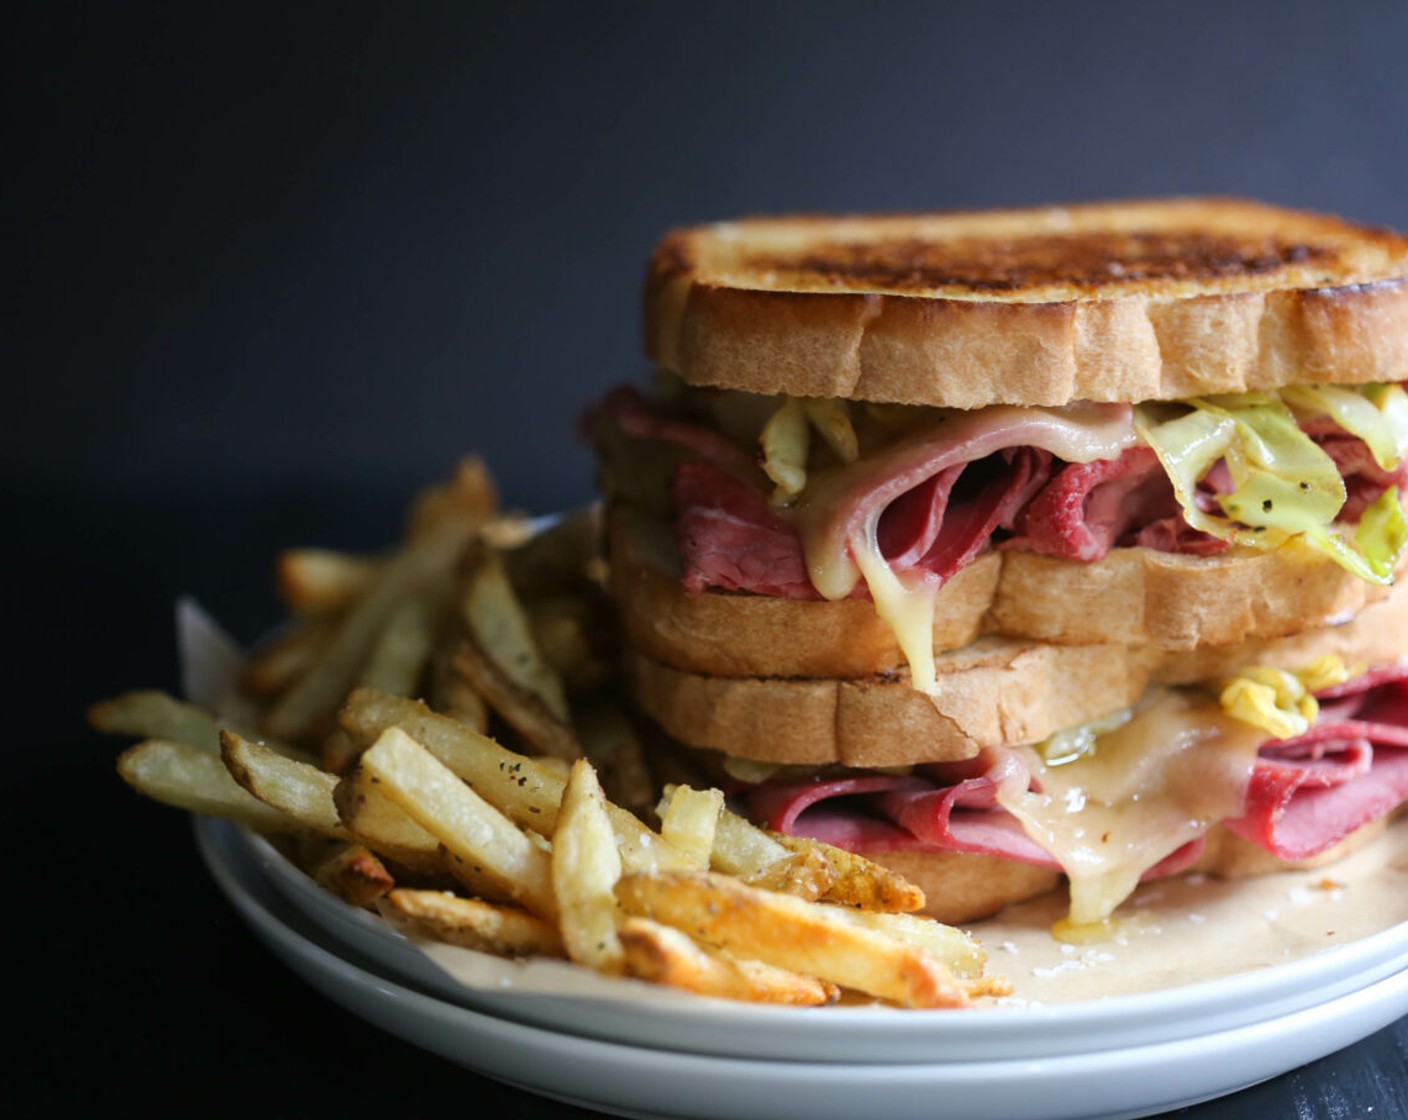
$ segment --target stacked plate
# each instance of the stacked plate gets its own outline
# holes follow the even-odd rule
[[[866,1007],[802,1010],[741,1005],[685,996],[628,981],[583,981],[573,966],[539,962],[529,967],[484,958],[482,974],[452,973],[375,918],[323,893],[262,840],[226,822],[201,819],[196,826],[198,844],[216,882],[263,941],[307,981],[347,1009],[400,1037],[483,1074],[574,1103],[623,1116],[843,1120],[865,1115],[981,1120],[1137,1117],[1165,1111],[1235,1091],[1340,1049],[1408,1014],[1408,923],[1326,951],[1236,976],[1151,993],[1056,1005],[925,1012]]]

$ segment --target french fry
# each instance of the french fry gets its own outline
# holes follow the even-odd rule
[[[806,864],[785,864],[789,853],[817,851],[831,866],[833,881],[823,894],[828,900],[865,909],[913,912],[923,908],[925,900],[922,890],[898,874],[859,855],[816,840],[767,832],[725,808],[720,815],[712,868],[747,880],[779,884],[787,882],[789,874],[801,873],[797,881],[802,889],[788,891],[805,896],[813,876],[805,871]],[[784,885],[773,889],[789,890]]]
[[[552,760],[526,758],[446,717],[433,712],[421,702],[359,689],[349,697],[338,718],[357,746],[369,745],[389,728],[399,727],[433,753],[444,764],[515,822],[547,836],[554,830],[566,778],[549,764]],[[619,842],[624,867],[631,870],[685,866],[683,858],[634,815],[612,804],[607,809]],[[774,843],[775,850],[785,857],[788,852]]]
[[[741,877],[757,875],[773,865],[787,859],[791,852],[766,831],[755,826],[742,817],[725,808],[720,812],[711,864],[715,870]],[[664,795],[667,799],[676,787],[667,785]]]
[[[661,811],[661,835],[672,845],[685,855],[691,867],[706,869],[709,865],[720,813],[723,806],[723,793],[716,789],[700,790],[685,786],[676,787]]]
[[[427,488],[415,497],[407,521],[406,538],[412,543],[439,536],[448,526],[452,531],[467,522],[472,524],[476,531],[497,518],[493,516],[498,504],[497,492],[485,464],[477,457],[471,456],[463,459],[447,482]]]
[[[770,834],[726,809],[720,790],[669,785],[658,804],[636,723],[610,691],[612,627],[603,606],[599,510],[585,510],[546,528],[519,515],[495,516],[496,495],[482,463],[466,459],[450,480],[417,496],[401,547],[382,559],[306,548],[279,557],[277,583],[294,620],[282,636],[255,654],[243,675],[246,694],[268,701],[265,730],[293,747],[259,737],[161,692],[134,692],[92,705],[92,726],[144,740],[119,756],[118,771],[139,792],[166,803],[290,837],[283,850],[322,887],[411,935],[505,956],[561,956],[605,975],[625,975],[708,996],[799,1006],[833,1003],[847,991],[909,1007],[958,1007],[1012,990],[1003,980],[983,976],[986,954],[963,932],[906,913],[924,905],[920,889],[871,861],[817,841]],[[536,758],[507,749],[484,734],[491,712],[526,742]],[[656,833],[640,818],[654,808],[663,824]]]
[[[234,732],[221,732],[222,759],[226,768],[239,785],[261,801],[283,812],[311,830],[330,837],[346,839],[348,835],[341,823],[333,797],[337,777],[313,766],[286,758],[264,746],[246,740]]]
[[[484,698],[490,707],[530,745],[544,754],[571,761],[582,756],[582,749],[570,724],[553,714],[540,697],[522,688],[509,678],[496,658],[488,654],[471,638],[467,638],[458,648],[454,661],[455,668],[472,689]]]
[[[126,750],[119,757],[117,767],[120,776],[132,787],[146,796],[174,807],[197,813],[229,819],[263,832],[296,831],[301,827],[294,819],[260,801],[238,785],[215,753],[181,742],[149,739]]]
[[[813,977],[750,960],[734,961],[707,952],[678,929],[635,916],[624,921],[619,932],[625,970],[630,976],[702,995],[728,999],[799,1006],[817,1006],[835,1002],[840,995],[837,986]]]
[[[552,879],[559,912],[561,933],[569,958],[602,973],[615,974],[622,969],[622,951],[616,932],[620,912],[613,891],[621,872],[621,861],[606,808],[606,801],[595,772],[587,760],[578,760],[573,766],[566,785],[552,840]]]
[[[439,841],[414,820],[395,802],[379,790],[366,772],[355,768],[338,781],[333,796],[342,825],[352,835],[382,857],[423,875],[448,874],[448,863]]]
[[[866,910],[896,912],[917,912],[927,904],[923,890],[900,875],[862,856],[814,839],[771,833],[772,838],[793,852],[816,852],[829,863],[835,875],[835,881],[826,893],[829,898]]]
[[[502,813],[486,801],[403,729],[389,728],[362,756],[360,766],[408,815],[439,840],[451,856],[450,871],[455,875],[461,865],[496,882],[508,895],[539,916],[556,918],[557,908],[552,886],[551,857]]]
[[[443,578],[435,580],[428,588],[399,604],[387,620],[385,627],[373,644],[359,675],[359,685],[399,695],[412,696],[418,695],[442,620],[443,610],[449,596],[448,572]]]
[[[312,872],[313,879],[326,890],[352,905],[361,908],[373,908],[377,900],[383,897],[395,887],[395,879],[376,855],[362,844],[350,844],[341,848],[318,865]]]
[[[565,957],[562,939],[555,924],[519,908],[496,905],[477,899],[468,899],[437,891],[397,888],[379,902],[379,911],[391,924],[406,933],[500,956],[521,957],[542,956]]]
[[[894,913],[836,907],[836,912],[853,925],[878,932],[912,946],[946,963],[953,972],[966,979],[975,979],[982,975],[987,958],[985,951],[963,931],[935,920],[906,913]]]
[[[89,725],[100,732],[139,738],[161,739],[185,743],[214,755],[220,753],[220,726],[212,716],[200,707],[177,699],[156,689],[128,692],[90,705],[87,713]]]
[[[936,1008],[969,1006],[966,989],[946,962],[906,943],[849,920],[845,909],[749,887],[730,877],[713,872],[670,872],[625,875],[617,882],[616,895],[626,913],[670,924],[736,958],[753,958],[778,967],[804,973],[908,1007]]]
[[[272,698],[289,687],[312,667],[334,631],[337,619],[327,617],[301,622],[291,626],[253,652],[241,676],[241,687],[247,695],[262,699]]]
[[[645,816],[655,807],[656,784],[645,761],[643,744],[632,720],[616,703],[594,696],[578,704],[575,713],[575,726],[579,741],[586,756],[597,770],[604,789],[610,799],[638,816]]]
[[[599,504],[593,504],[555,520],[549,525],[529,535],[515,546],[505,544],[503,558],[515,591],[527,599],[595,586],[593,567],[600,553],[601,511]]]
[[[583,596],[557,594],[548,598],[524,602],[535,645],[563,683],[567,692],[579,694],[602,685],[614,672],[613,661],[599,653],[591,636],[610,626],[610,621],[596,605]]]
[[[308,548],[285,550],[276,561],[276,584],[281,601],[294,614],[310,616],[328,615],[345,609],[364,591],[374,577],[382,562],[376,559],[329,550]]]
[[[484,700],[459,673],[454,666],[454,656],[461,639],[455,634],[441,641],[433,653],[429,674],[430,680],[428,702],[435,711],[454,719],[480,734],[487,733],[489,726],[489,709]]]
[[[811,901],[825,897],[835,884],[837,876],[833,867],[819,851],[805,850],[793,853],[753,874],[739,877],[741,881],[748,885],[791,895]]]
[[[401,603],[432,586],[437,577],[452,569],[469,539],[493,510],[495,498],[486,470],[475,460],[466,460],[448,485],[428,490],[418,500],[412,514],[408,542],[378,568],[361,593],[341,617],[334,632],[310,670],[282,695],[266,718],[266,731],[280,739],[300,741],[326,731],[338,706],[351,687],[383,629]]]
[[[569,719],[569,710],[561,678],[543,655],[534,639],[531,622],[510,583],[498,551],[479,541],[467,550],[463,561],[460,609],[469,633],[477,645],[494,660],[509,680],[520,689],[538,698],[553,716],[564,723]]]

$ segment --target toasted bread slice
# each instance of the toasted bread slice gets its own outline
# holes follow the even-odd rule
[[[862,217],[818,216],[749,219],[675,231],[655,249],[645,288],[646,348],[651,358],[689,383],[759,392],[972,408],[995,404],[1062,405],[1078,399],[1134,402],[1316,382],[1400,381],[1408,377],[1408,237],[1331,217],[1230,198],[1183,198],[992,211]]]
[[[1217,557],[1193,557],[1138,548],[1116,549],[1100,561],[1081,563],[1017,551],[990,551],[959,571],[939,592],[934,625],[934,650],[958,651],[983,634],[1069,645],[1116,644],[1184,650],[1278,637],[1348,620],[1389,592],[1353,576],[1321,554],[1290,544],[1271,553],[1239,549]],[[669,667],[719,677],[794,677],[856,679],[895,671],[906,663],[892,632],[868,600],[795,600],[738,592],[689,593],[681,586],[679,560],[667,525],[622,508],[612,512],[608,532],[611,584],[628,642],[641,653]]]
[[[835,762],[858,767],[880,767],[971,758],[984,746],[1007,746],[1038,741],[1056,732],[1132,705],[1150,684],[1189,685],[1218,679],[1256,663],[1296,670],[1323,655],[1336,654],[1351,668],[1390,663],[1404,657],[1402,635],[1408,628],[1408,589],[1401,585],[1386,598],[1366,608],[1352,621],[1275,638],[1176,652],[1112,643],[1072,646],[990,637],[937,656],[937,688],[932,694],[912,690],[905,672],[849,680],[766,677],[721,677],[675,669],[632,649],[626,656],[627,683],[640,709],[672,737],[690,746],[717,749],[744,759],[815,766]]]

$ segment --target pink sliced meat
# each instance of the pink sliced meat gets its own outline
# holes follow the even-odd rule
[[[1330,424],[1330,430],[1321,429],[1311,433],[1316,442],[1335,462],[1345,482],[1347,498],[1339,514],[1340,519],[1349,523],[1357,523],[1367,508],[1391,486],[1397,486],[1401,493],[1408,482],[1408,461],[1403,462],[1394,470],[1388,471],[1379,466],[1367,445],[1360,439]]]
[[[1328,849],[1355,829],[1387,815],[1408,800],[1408,664],[1375,669],[1355,682],[1324,691],[1323,717],[1309,732],[1293,740],[1263,743],[1250,783],[1242,817],[1220,823],[1283,859],[1301,860]],[[979,853],[1054,868],[1058,865],[1000,804],[998,794],[1003,787],[1025,791],[1034,779],[1020,752],[988,748],[969,761],[919,767],[906,776],[839,770],[800,780],[771,780],[738,793],[752,819],[783,833],[809,836],[857,851],[919,850]],[[1145,873],[1146,880],[1186,870],[1198,858],[1201,840],[1182,847]]]
[[[714,464],[722,470],[740,479],[756,482],[764,477],[753,456],[740,448],[719,431],[706,425],[661,415],[637,389],[631,386],[617,386],[583,418],[584,428],[607,419],[612,422],[629,438],[654,440],[676,445],[700,460]]]
[[[1183,518],[1172,486],[1152,449],[1141,446],[1128,449],[1117,458],[1064,465],[1021,512],[1017,534],[1001,546],[1086,562],[1100,560],[1115,546],[1138,546],[1168,552],[1208,555],[1224,551],[1229,544],[1189,526]]]
[[[772,508],[765,497],[755,488],[710,461],[683,462],[676,470],[671,483],[671,496],[676,509],[675,535],[684,567],[683,583],[687,590],[699,592],[711,587],[797,599],[819,599],[809,575],[795,529]]]
[[[1408,669],[1401,665],[1381,668],[1323,694],[1321,717],[1310,731],[1295,739],[1263,745],[1252,779],[1243,817],[1223,823],[1232,831],[1284,859],[1301,860],[1319,854],[1363,826],[1386,815],[1408,800]]]

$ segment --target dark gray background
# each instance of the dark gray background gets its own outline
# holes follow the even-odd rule
[[[513,502],[551,509],[588,495],[590,462],[571,432],[577,410],[615,379],[640,375],[636,286],[652,242],[669,225],[759,211],[960,207],[1177,192],[1235,192],[1408,227],[1408,8],[1385,4],[753,3],[288,5],[40,5],[9,44],[14,141],[4,177],[13,217],[10,372],[20,406],[5,413],[4,463],[21,486],[105,495],[229,483],[280,493],[344,489],[385,501],[443,472],[465,448],[486,454]]]
[[[269,575],[275,550],[290,543],[376,548],[394,537],[405,498],[473,449],[492,463],[510,505],[551,511],[589,498],[592,464],[572,431],[579,409],[614,382],[641,375],[636,290],[650,246],[667,226],[758,211],[964,207],[1183,192],[1237,192],[1408,229],[1408,6],[1200,1],[1174,4],[344,3],[312,5],[28,3],[4,25],[6,141],[0,155],[6,258],[0,444],[6,534],[6,693],[0,732],[0,834],[8,897],[23,909],[8,1006],[23,1029],[16,1067],[53,1112],[136,1103],[148,1114],[257,1115],[275,1106],[303,1116],[472,1105],[485,1115],[580,1115],[478,1079],[366,1027],[301,986],[257,947],[198,864],[183,815],[136,798],[112,773],[117,745],[82,730],[83,704],[126,687],[176,687],[170,616],[175,596],[190,591],[247,640],[278,617]],[[1340,1055],[1196,1112],[1200,1115],[1403,1116],[1407,1022]]]

